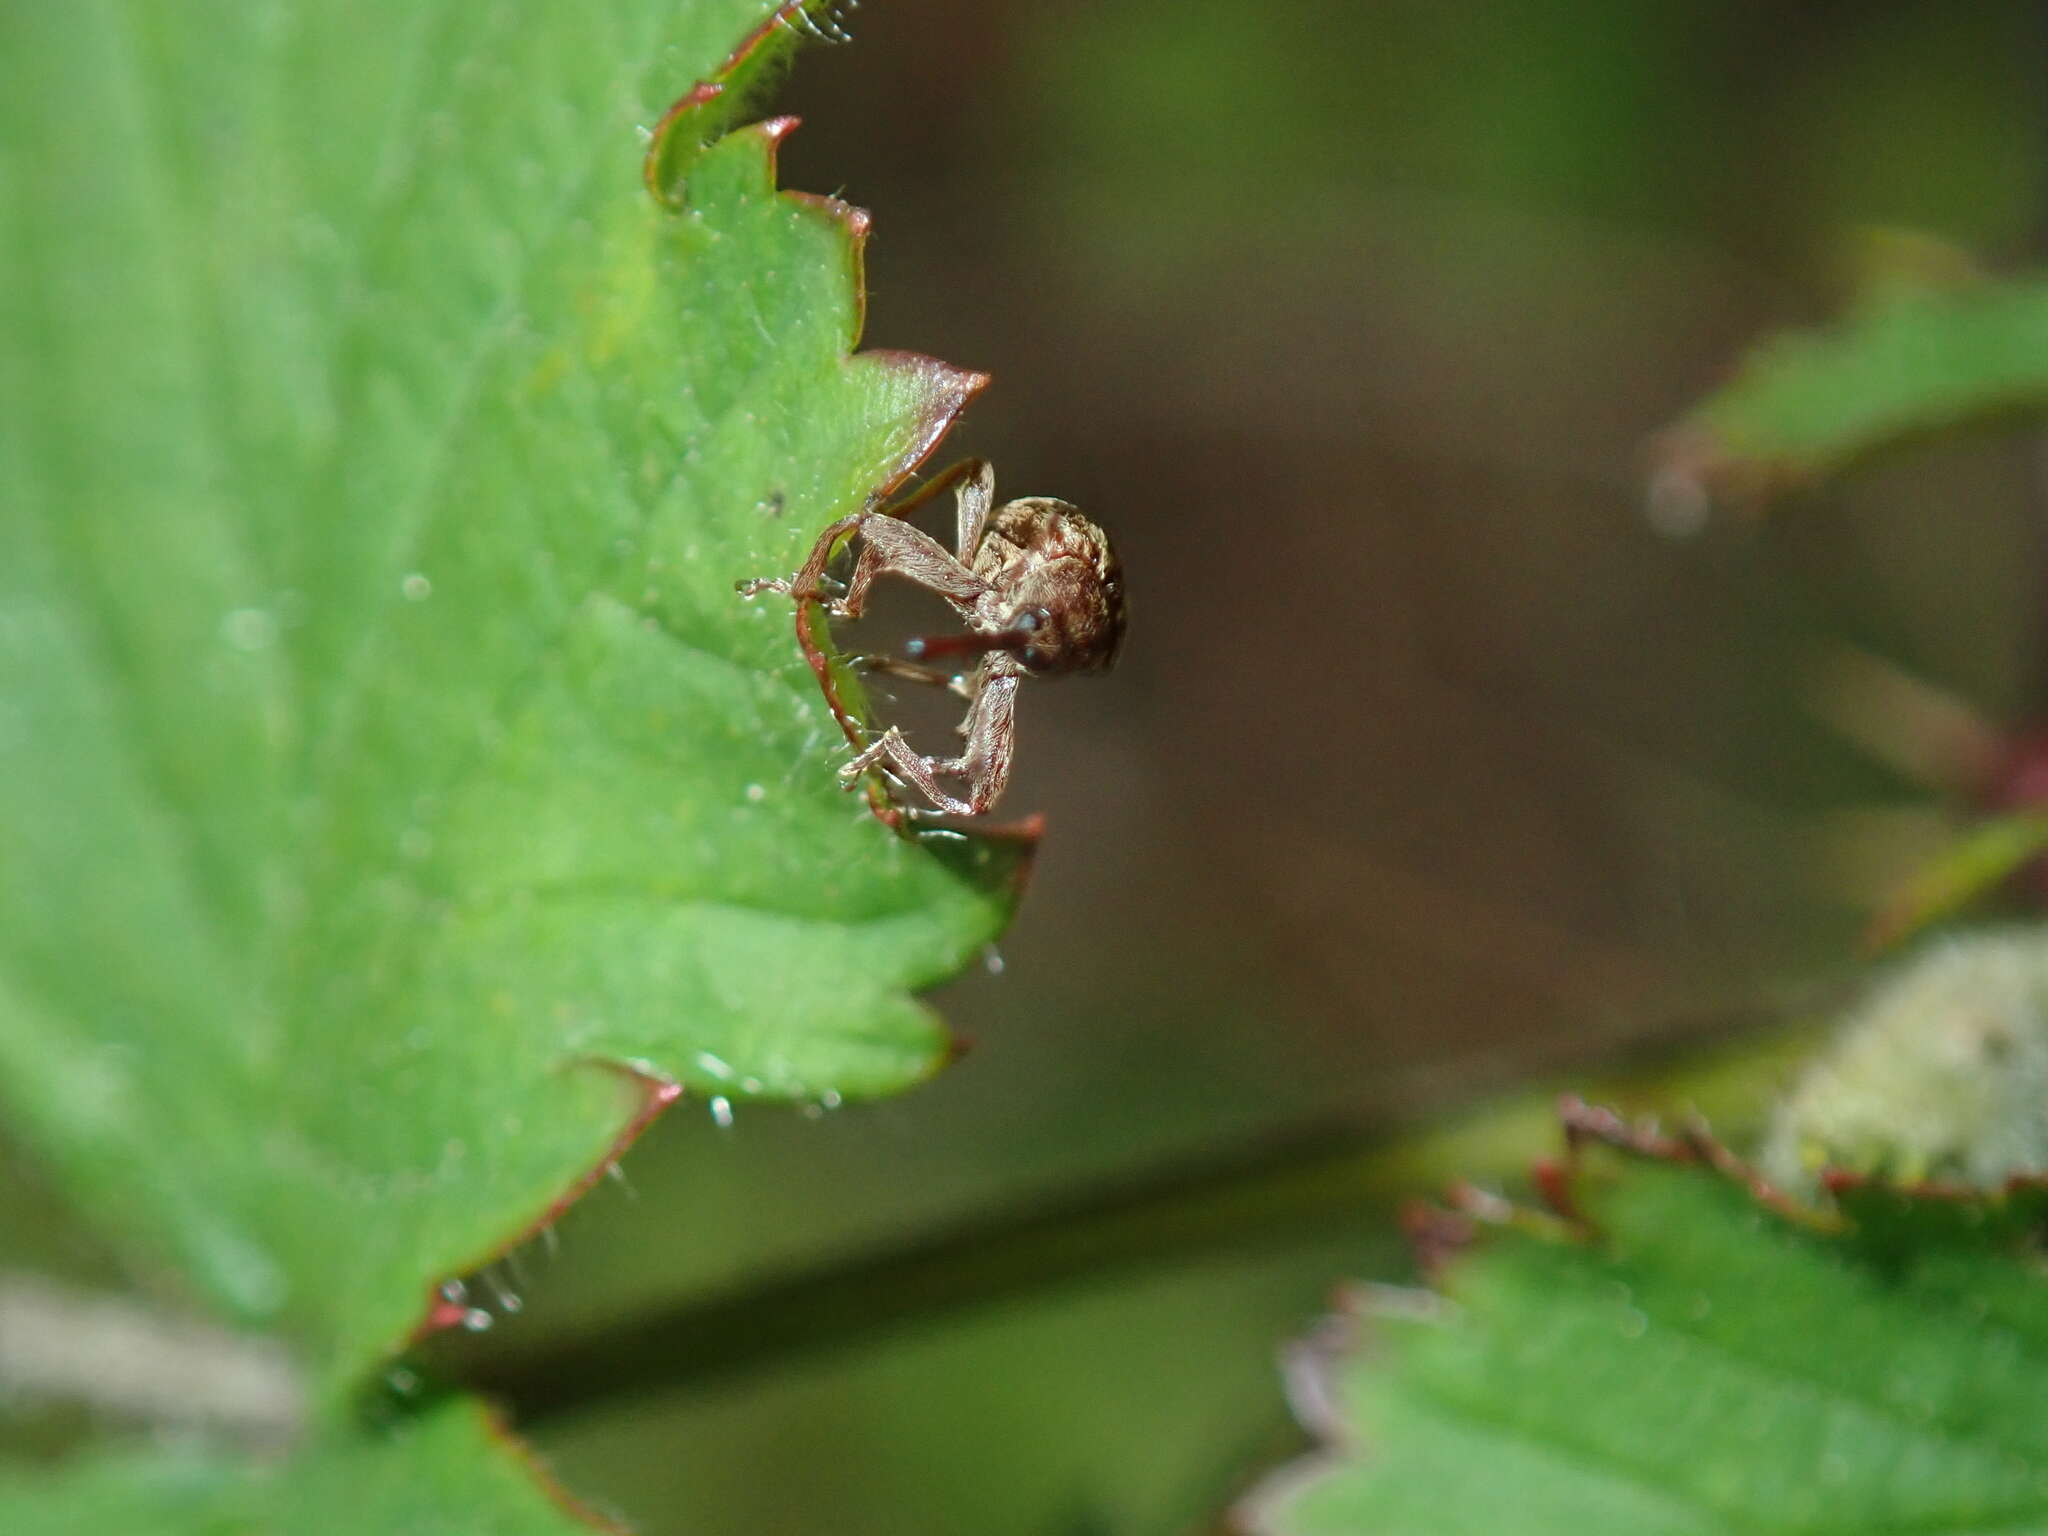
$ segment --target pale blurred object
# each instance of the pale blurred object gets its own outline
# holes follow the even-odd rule
[[[1760,1159],[1767,1176],[1788,1188],[1809,1188],[1828,1169],[1905,1183],[1933,1182],[1992,1190],[2013,1178],[2048,1173],[2048,940],[2037,931],[2011,930],[1939,940],[1889,971],[1847,1020],[1836,1041],[1814,1060],[1775,1117]]]

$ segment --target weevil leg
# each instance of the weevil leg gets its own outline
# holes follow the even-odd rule
[[[961,504],[956,524],[964,536],[967,529],[967,503],[970,497],[979,496],[983,518],[993,494],[993,472],[987,461],[975,457],[959,461],[932,477],[900,500],[880,509],[888,515],[907,520],[928,502],[947,489],[957,487]],[[964,538],[956,547],[963,560],[971,559],[973,548]],[[978,523],[974,531],[978,541]]]
[[[1010,778],[1014,752],[1014,715],[1016,691],[1021,677],[1012,665],[993,664],[975,696],[964,727],[965,745],[958,772],[969,784],[969,814],[982,814],[991,809],[1002,796]]]
[[[978,817],[992,809],[1007,789],[1014,757],[1014,707],[1020,674],[1012,668],[1002,668],[983,678],[959,733],[966,738],[963,755],[954,759],[928,758],[916,753],[893,725],[840,771],[851,786],[866,769],[881,764],[920,792],[943,814]],[[945,792],[936,781],[939,775],[967,780],[969,791],[965,801]]]
[[[993,506],[994,482],[992,467],[984,459],[962,461],[963,474],[956,493],[956,549],[961,562],[972,565],[981,540],[982,532]]]
[[[927,686],[944,687],[963,698],[973,699],[973,686],[966,675],[949,672],[943,669],[923,666],[886,655],[854,657],[855,664],[870,673],[916,682]]]
[[[993,501],[993,470],[985,459],[960,460],[896,503],[835,521],[820,536],[804,566],[789,578],[757,578],[735,584],[740,594],[750,597],[769,590],[807,601],[829,596],[826,569],[837,541],[855,528],[862,534],[863,550],[843,596],[831,605],[836,616],[857,618],[863,610],[868,586],[878,576],[892,571],[936,591],[971,616],[973,600],[987,590],[987,584],[973,575],[964,562],[971,559]],[[958,558],[908,524],[907,519],[941,491],[957,486],[956,530]]]
[[[839,771],[848,789],[852,789],[869,769],[880,765],[920,792],[941,812],[954,815],[976,815],[973,804],[950,795],[937,782],[937,772],[957,772],[959,765],[926,758],[915,752],[897,727],[891,726]]]
[[[861,527],[862,514],[836,520],[820,534],[803,566],[789,578],[757,578],[736,583],[736,589],[743,597],[754,597],[765,590],[790,595],[799,602],[819,599],[827,582],[825,572],[836,544],[841,538]]]
[[[862,614],[870,585],[881,574],[895,573],[947,599],[964,614],[972,615],[975,600],[989,590],[988,583],[972,573],[932,537],[886,512],[863,513],[858,520],[862,546],[844,597],[831,604],[835,616],[857,618]]]

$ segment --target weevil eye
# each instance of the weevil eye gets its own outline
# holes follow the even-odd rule
[[[1027,646],[1020,652],[1020,661],[1028,668],[1035,668],[1042,660],[1040,652],[1034,647]]]

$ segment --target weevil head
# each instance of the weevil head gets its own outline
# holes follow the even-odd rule
[[[992,516],[977,554],[975,570],[994,587],[993,628],[1020,636],[1012,651],[1026,671],[1045,676],[1109,669],[1115,662],[1125,632],[1126,608],[1122,567],[1105,532],[1069,503],[1049,498],[1027,498],[1007,503]]]

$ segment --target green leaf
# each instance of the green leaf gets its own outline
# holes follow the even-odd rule
[[[902,1090],[947,1059],[945,1032],[910,992],[947,976],[1005,923],[1021,868],[1017,845],[893,836],[835,784],[836,732],[780,603],[737,600],[736,579],[793,569],[820,527],[911,472],[981,382],[927,358],[851,351],[860,330],[860,216],[839,203],[774,191],[775,149],[790,120],[714,136],[799,29],[757,0],[641,0],[604,8],[80,4],[0,12],[0,950],[0,1110],[135,1257],[173,1259],[197,1291],[234,1317],[298,1337],[330,1396],[356,1380],[420,1321],[431,1288],[544,1221],[674,1092],[823,1101]],[[643,187],[643,126],[754,26],[725,92],[691,118],[682,208]]]
[[[1904,1530],[1930,1534],[2048,1529],[2048,1419],[2040,1413],[2048,1361],[2048,1293],[2025,1245],[2043,1204],[2035,1193],[1975,1200],[1872,1189],[1843,1216],[1793,1209],[1760,1194],[1719,1148],[1698,1138],[1671,1145],[1624,1133],[1614,1121],[1583,1110],[1572,1118],[1579,1136],[1595,1141],[1557,1184],[1564,1215],[1512,1214],[1481,1198],[1425,1227],[1438,1239],[1473,1243],[1444,1267],[1436,1300],[1366,1306],[1366,1346],[1326,1379],[1337,1441],[1327,1456],[1274,1480],[1249,1506],[1255,1529],[1309,1536],[1349,1533],[1727,1533]]]
[[[451,1402],[375,1434],[345,1435],[307,1447],[281,1467],[253,1468],[207,1458],[193,1451],[106,1453],[49,1475],[0,1475],[0,1528],[20,1532],[148,1532],[160,1536],[354,1536],[364,1533],[462,1532],[466,1536],[564,1536],[615,1527],[576,1505],[508,1448],[504,1433],[490,1415],[471,1403]]]
[[[1873,947],[1891,947],[1966,911],[1973,904],[1994,894],[2048,850],[2048,815],[2035,810],[1990,815],[1965,829],[1888,898],[1871,925],[1869,937]]]
[[[1732,381],[1701,404],[1665,441],[1660,490],[1682,496],[1718,491],[1750,495],[1825,475],[1882,446],[2009,411],[2048,405],[2048,285],[2033,280],[1926,286],[1894,285],[1868,299],[1830,328],[1779,335],[1759,347]]]
[[[148,1531],[169,1536],[228,1536],[247,1531],[249,1495],[242,1468],[196,1453],[108,1453],[80,1459],[53,1472],[29,1473],[0,1468],[0,1521],[8,1530],[82,1532]]]

